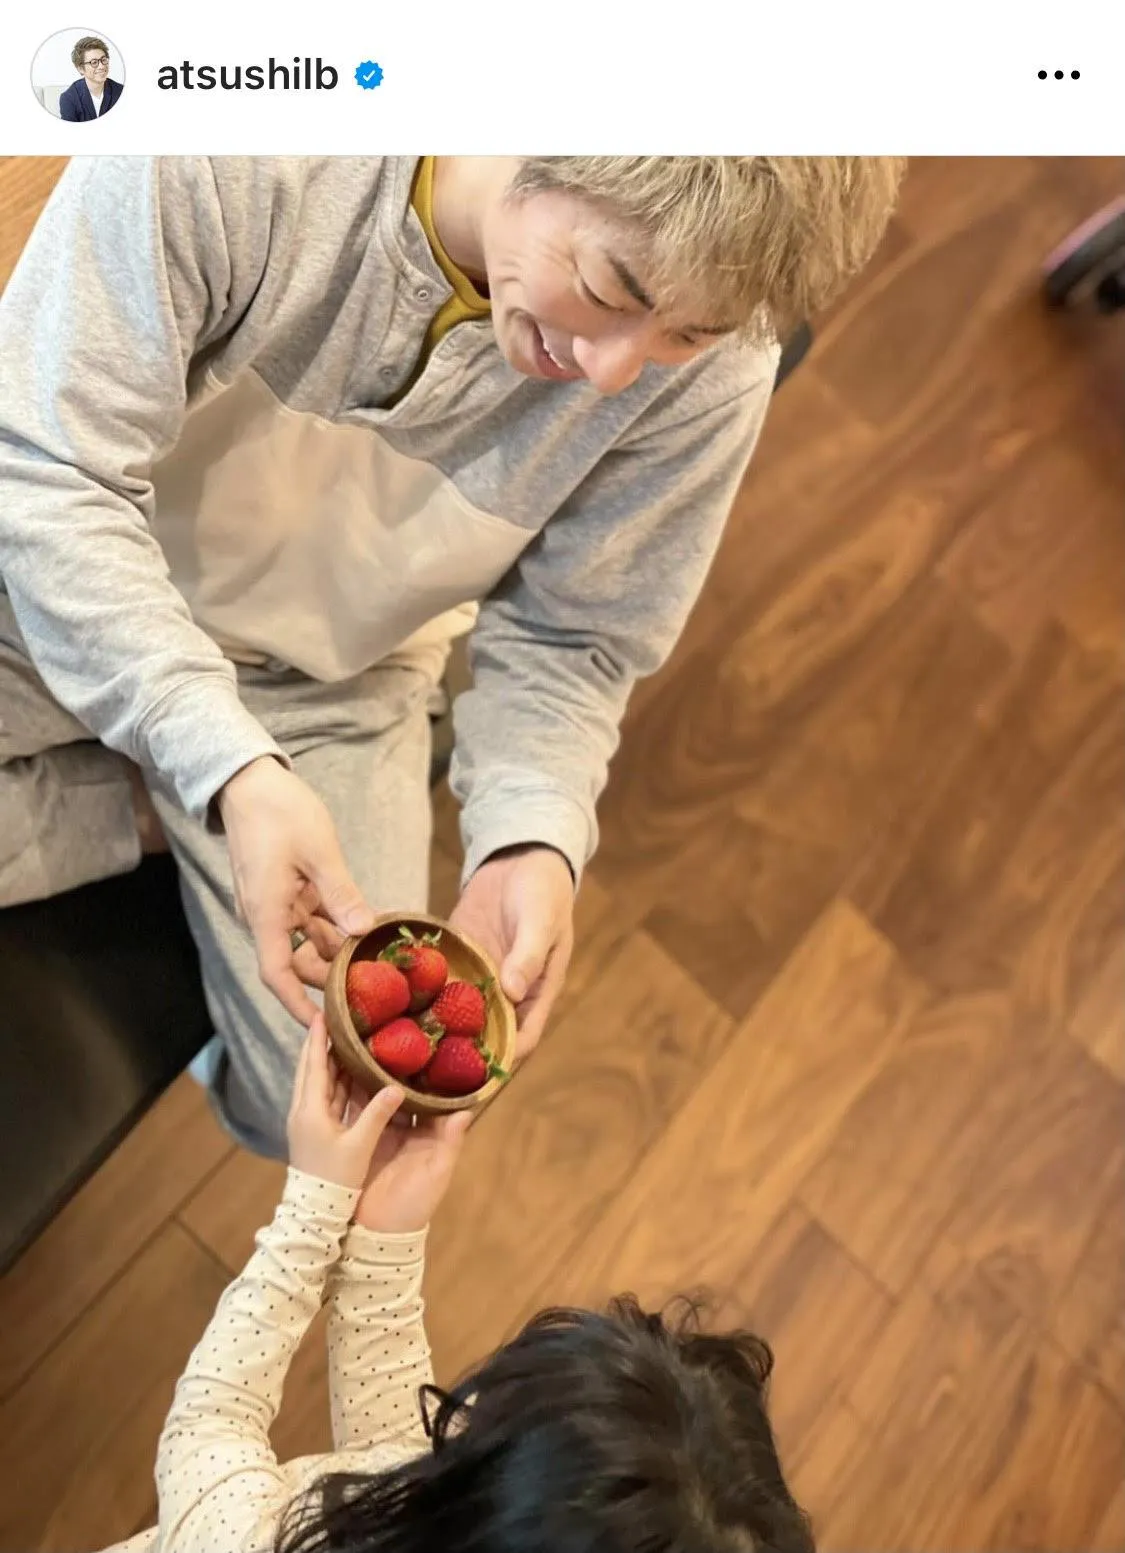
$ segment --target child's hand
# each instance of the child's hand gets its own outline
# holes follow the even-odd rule
[[[375,1151],[393,1114],[402,1102],[403,1091],[394,1087],[385,1088],[363,1106],[351,1102],[352,1089],[330,1052],[323,1014],[315,1016],[301,1052],[287,1125],[290,1165],[308,1174],[352,1190],[363,1186]]]
[[[409,1118],[400,1118],[382,1132],[370,1161],[367,1179],[354,1214],[354,1221],[372,1231],[390,1234],[418,1231],[426,1227],[450,1183],[463,1141],[472,1119],[472,1112],[462,1111],[438,1117],[418,1117],[412,1126]],[[364,1096],[354,1090],[353,1106],[362,1103]]]

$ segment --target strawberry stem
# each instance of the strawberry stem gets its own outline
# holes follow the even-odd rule
[[[413,933],[408,926],[402,924],[399,928],[397,937],[391,941],[379,955],[378,959],[392,964],[399,968],[411,968],[418,948],[423,947],[436,948],[441,938],[440,930],[418,936]]]
[[[510,1073],[502,1066],[492,1052],[481,1043],[480,1047],[481,1053],[487,1065],[489,1076],[499,1078],[506,1081],[510,1077]]]

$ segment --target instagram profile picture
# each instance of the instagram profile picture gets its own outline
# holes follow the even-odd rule
[[[125,68],[120,54],[104,31],[92,28],[64,28],[41,43],[32,61],[31,76],[32,87],[42,107],[55,118],[74,123],[91,122],[106,116],[120,101],[125,85]]]

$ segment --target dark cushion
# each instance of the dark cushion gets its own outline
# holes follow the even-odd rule
[[[212,1031],[200,983],[197,954],[181,907],[176,869],[170,856],[147,857],[135,871],[45,900],[0,910],[0,1270],[11,1263],[209,1039]]]

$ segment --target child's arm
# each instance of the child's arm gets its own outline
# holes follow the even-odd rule
[[[336,1449],[365,1449],[394,1437],[409,1438],[421,1449],[427,1445],[419,1411],[419,1389],[433,1380],[428,1343],[423,1325],[422,1285],[426,1232],[388,1233],[353,1225],[344,1243],[342,1256],[331,1276],[328,1339],[333,1442]]]
[[[359,1192],[291,1169],[273,1222],[257,1235],[257,1248],[242,1274],[230,1284],[179,1382],[159,1444],[156,1473],[159,1498],[159,1542],[161,1553],[231,1553],[242,1547],[265,1545],[262,1532],[278,1519],[291,1495],[268,1438],[292,1355],[320,1306],[327,1276],[336,1258]]]
[[[439,1117],[418,1118],[412,1127],[389,1126],[379,1138],[331,1286],[329,1322],[330,1384],[334,1443],[337,1449],[364,1449],[393,1438],[426,1449],[420,1414],[418,1388],[433,1381],[423,1321],[422,1285],[426,1229],[450,1182],[472,1116],[464,1112]]]

